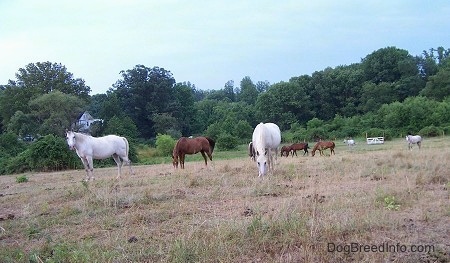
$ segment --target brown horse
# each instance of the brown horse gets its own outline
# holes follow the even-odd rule
[[[290,146],[290,147],[292,151],[292,158],[294,155],[298,156],[296,152],[298,150],[304,150],[304,154],[303,155],[307,154],[307,155],[309,154],[308,149],[309,148],[308,143],[295,143]]]
[[[331,152],[330,155],[331,157],[331,154],[335,154],[334,147],[335,149],[335,143],[331,141],[318,141],[313,148],[312,152],[312,156],[314,156],[316,150],[319,150],[320,156],[324,155],[323,152],[324,150],[329,148]]]
[[[250,142],[248,145],[248,154],[252,161],[255,161],[256,152],[253,146],[253,142]]]
[[[205,161],[205,166],[207,166],[207,155],[212,162],[212,155],[214,148],[215,144],[214,140],[208,137],[201,137],[191,138],[181,137],[177,142],[173,150],[172,156],[174,168],[178,168],[178,162],[180,162],[181,169],[184,169],[185,157],[186,154],[195,154],[199,152],[201,153]]]
[[[281,151],[281,156],[282,156],[286,155],[284,156],[288,157],[292,149],[291,150],[291,146],[289,146],[285,145],[287,146],[282,146]]]

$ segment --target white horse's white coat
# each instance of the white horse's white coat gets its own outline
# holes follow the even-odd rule
[[[98,138],[83,134],[71,131],[66,131],[66,140],[71,150],[75,149],[83,164],[86,171],[86,182],[90,179],[94,179],[93,172],[93,159],[105,159],[112,156],[117,164],[118,170],[118,178],[120,177],[121,173],[122,160],[129,165],[131,175],[133,172],[131,166],[131,162],[128,157],[129,145],[126,138],[114,135],[109,135],[102,137],[98,137]]]
[[[421,145],[422,137],[418,135],[412,136],[414,135],[407,135],[405,138],[408,143],[408,147],[411,151],[412,149],[412,144],[417,144],[419,149],[421,148]]]
[[[356,144],[354,140],[352,139],[346,139],[342,142],[346,143],[349,147],[351,146],[355,146]]]
[[[259,173],[258,177],[259,176],[264,176],[267,172],[269,170],[274,168],[273,153],[275,153],[275,160],[277,160],[278,148],[281,142],[281,133],[279,128],[276,124],[272,123],[259,123],[255,128],[252,137],[253,148],[254,148],[256,155],[256,161]]]

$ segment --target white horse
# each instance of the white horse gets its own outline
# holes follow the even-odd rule
[[[129,165],[131,174],[133,174],[131,166],[131,162],[128,157],[129,145],[126,138],[114,135],[110,135],[98,138],[83,134],[71,131],[66,131],[66,140],[71,150],[75,149],[83,164],[86,172],[86,182],[90,179],[94,180],[93,171],[93,159],[105,159],[112,156],[118,167],[118,174],[117,178],[119,178],[121,174],[122,160]]]
[[[343,142],[349,146],[349,147],[356,146],[356,142],[352,139],[345,139]]]
[[[252,137],[252,144],[255,151],[256,157],[256,161],[259,173],[258,177],[259,176],[264,176],[267,172],[269,170],[274,168],[273,153],[275,153],[275,160],[277,160],[278,148],[281,142],[281,133],[279,128],[276,124],[272,123],[259,123],[255,128]]]
[[[421,148],[421,145],[422,137],[418,135],[412,136],[414,135],[407,135],[405,138],[408,143],[408,147],[411,151],[412,149],[412,144],[417,144],[419,149]]]

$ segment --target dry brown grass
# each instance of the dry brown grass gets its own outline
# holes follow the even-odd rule
[[[450,210],[450,143],[447,137],[426,140],[421,151],[407,151],[403,140],[370,146],[360,144],[353,151],[337,142],[336,155],[329,157],[279,157],[275,173],[262,179],[257,177],[256,165],[247,158],[213,162],[213,167],[204,168],[202,162],[186,162],[186,170],[174,170],[171,164],[134,167],[136,174],[130,177],[127,172],[120,181],[115,180],[116,169],[108,168],[95,170],[97,180],[87,184],[80,182],[84,177],[84,170],[53,173],[25,174],[29,181],[24,183],[15,182],[18,175],[0,176],[0,245],[0,262],[324,262],[449,262]],[[344,245],[355,243],[370,245],[388,244],[410,246],[433,245],[433,252],[327,252],[329,243]]]

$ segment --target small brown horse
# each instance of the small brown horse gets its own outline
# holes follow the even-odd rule
[[[307,155],[309,154],[308,149],[309,148],[308,143],[295,143],[290,146],[290,147],[292,151],[292,158],[294,155],[298,156],[296,152],[298,150],[304,150],[304,154],[303,155],[307,154]]]
[[[281,151],[281,156],[282,156],[286,155],[284,156],[288,157],[292,149],[291,150],[291,146],[289,146],[285,145],[287,146],[282,146]]]
[[[178,162],[180,162],[181,169],[184,169],[185,157],[186,154],[195,154],[199,152],[201,153],[205,161],[205,165],[207,166],[207,155],[212,162],[212,155],[214,148],[215,144],[214,140],[208,137],[201,137],[191,138],[181,137],[177,142],[173,150],[172,156],[174,168],[178,168]]]
[[[250,142],[248,145],[248,154],[252,161],[255,161],[256,153],[256,152],[253,146],[253,142]]]
[[[331,141],[318,141],[313,148],[312,152],[312,156],[314,156],[316,150],[319,150],[320,156],[324,155],[323,152],[324,150],[329,148],[331,152],[330,155],[331,157],[331,154],[335,154],[334,147],[335,149],[335,143]]]

